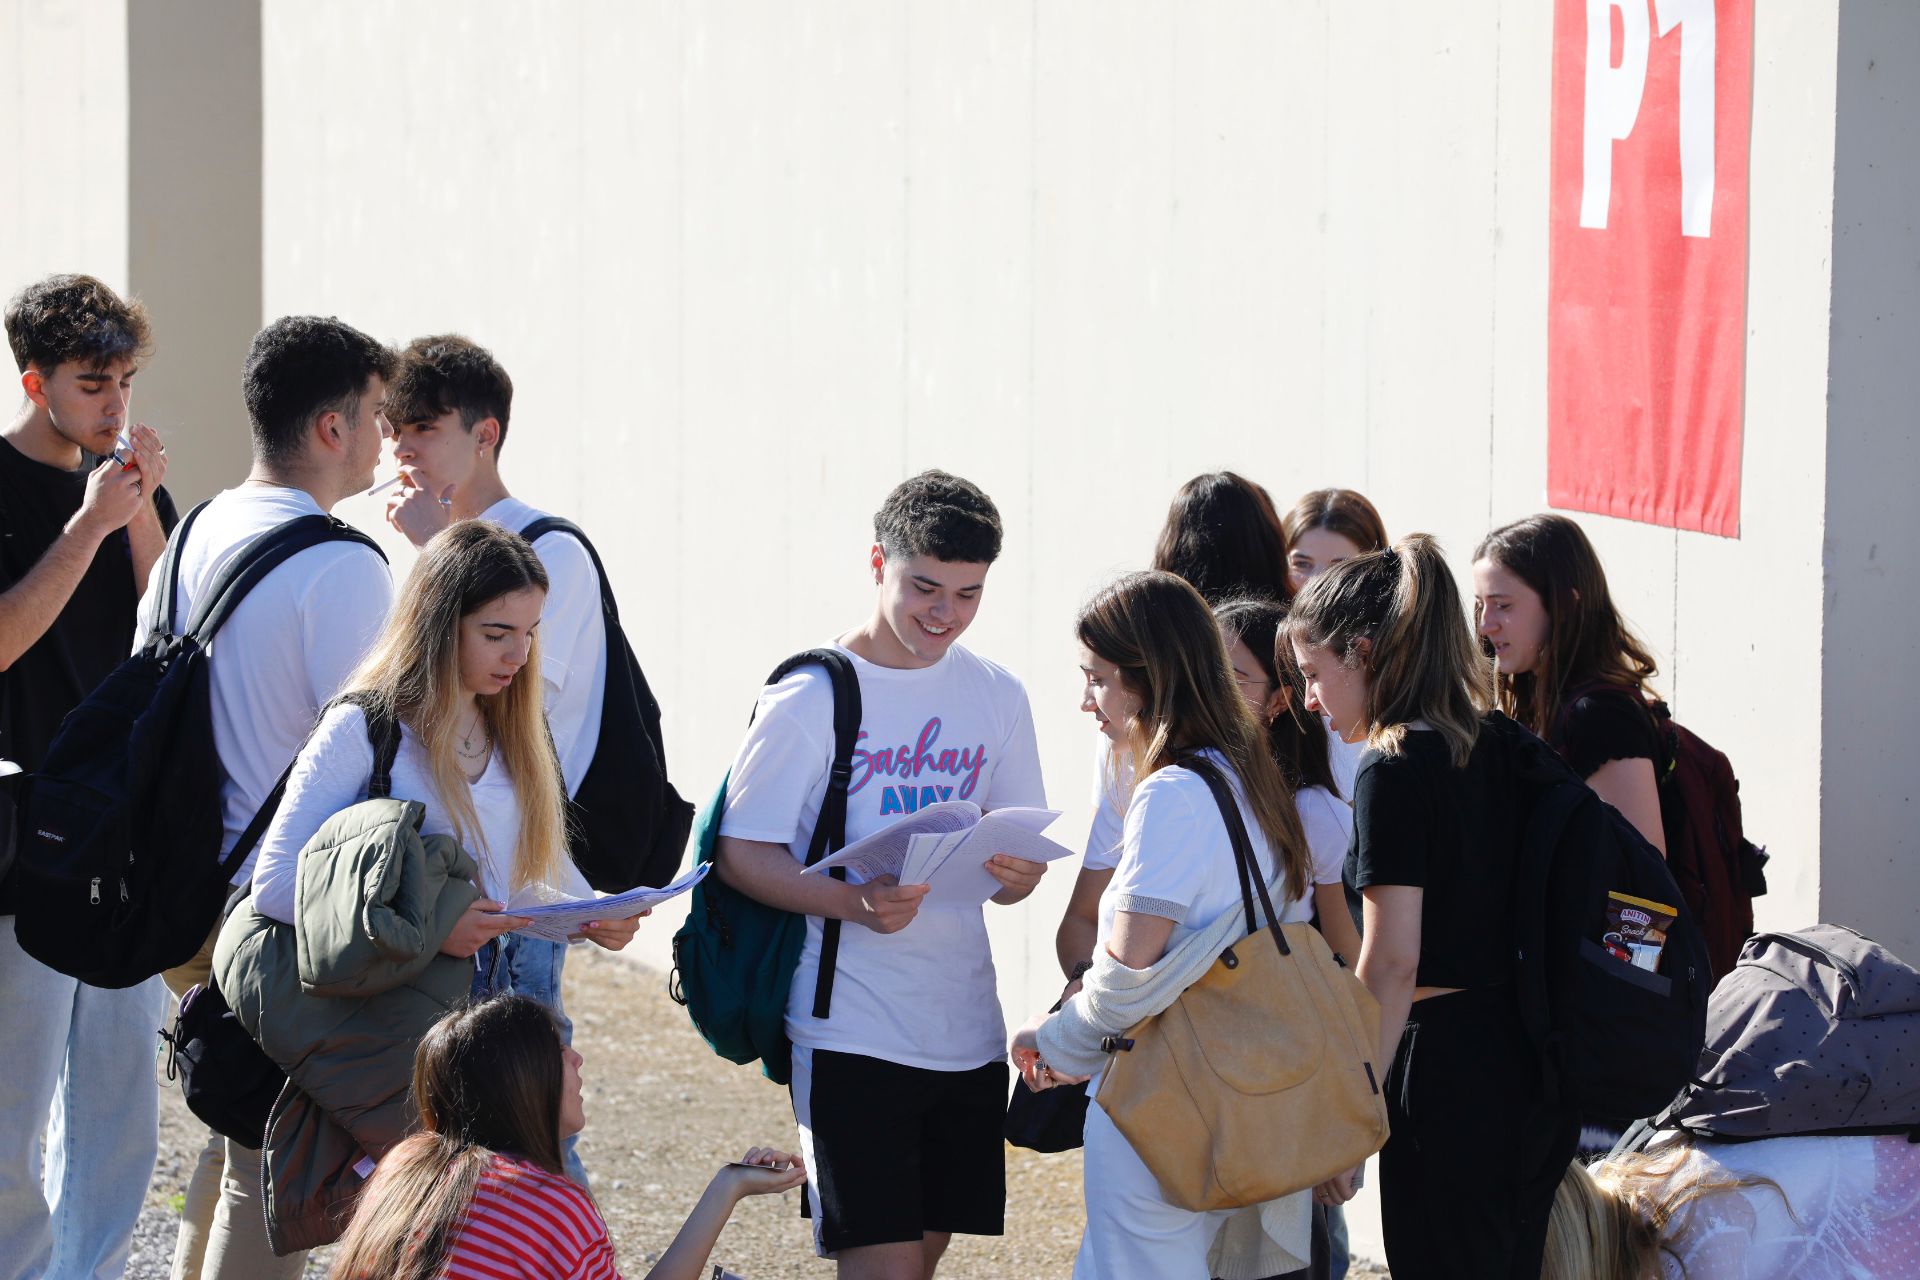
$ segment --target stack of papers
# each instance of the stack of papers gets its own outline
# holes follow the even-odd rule
[[[1027,808],[1007,808],[985,814],[972,802],[950,801],[923,808],[807,868],[808,873],[823,873],[835,867],[845,867],[853,883],[864,883],[889,875],[902,884],[930,884],[926,905],[978,906],[1003,888],[984,865],[996,852],[1040,864],[1073,856],[1073,851],[1039,834],[1060,816],[1059,811]]]
[[[704,878],[711,868],[712,863],[702,863],[668,885],[657,888],[639,888],[619,894],[582,899],[564,899],[520,905],[510,899],[503,913],[530,917],[533,923],[514,932],[565,943],[588,922],[625,920],[690,890]]]

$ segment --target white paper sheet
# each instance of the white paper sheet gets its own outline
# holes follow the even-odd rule
[[[922,834],[941,834],[970,828],[980,820],[981,809],[969,801],[946,801],[922,808],[806,868],[806,873],[823,873],[835,867],[847,867],[851,883],[866,883],[885,875],[899,876],[904,864],[910,838]]]
[[[639,888],[620,894],[584,899],[570,899],[519,904],[510,899],[504,913],[530,917],[534,923],[515,932],[564,943],[588,922],[627,919],[690,890],[702,880],[711,868],[712,863],[702,863],[668,885],[657,888]]]
[[[1004,887],[986,868],[985,863],[998,852],[1033,862],[1046,863],[1075,855],[1074,851],[1039,834],[1060,816],[1059,811],[1024,808],[1009,808],[988,813],[970,828],[941,834],[915,834],[909,838],[909,849],[898,878],[902,884],[930,884],[925,905],[976,906],[985,902]]]

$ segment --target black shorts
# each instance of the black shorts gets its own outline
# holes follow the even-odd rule
[[[838,1051],[795,1047],[791,1091],[810,1176],[801,1204],[802,1215],[813,1219],[816,1247],[823,1256],[867,1245],[918,1241],[928,1232],[999,1236],[1004,1230],[1005,1171],[1002,1129],[1009,1087],[1008,1066],[1001,1061],[964,1071],[936,1071]]]

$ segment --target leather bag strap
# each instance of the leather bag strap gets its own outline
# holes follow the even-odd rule
[[[1224,775],[1212,761],[1198,755],[1181,758],[1180,764],[1201,778],[1209,787],[1226,827],[1234,853],[1249,936],[1259,928],[1254,909],[1255,895],[1267,918],[1269,932],[1282,956],[1290,956],[1291,949],[1285,938],[1237,802]]]

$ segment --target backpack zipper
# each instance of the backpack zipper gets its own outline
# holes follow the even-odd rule
[[[90,887],[90,903],[93,905],[99,905],[101,901],[101,877],[92,877]]]

